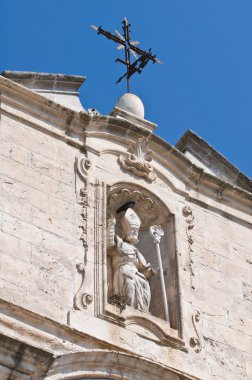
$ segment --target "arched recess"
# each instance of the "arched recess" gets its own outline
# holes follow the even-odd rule
[[[107,350],[92,350],[84,352],[63,355],[55,359],[50,368],[44,380],[71,380],[94,379],[99,380],[103,379],[112,380],[161,380],[181,380],[180,376],[164,366],[138,356]]]
[[[154,269],[156,270],[156,274],[150,278],[151,295],[150,314],[157,318],[164,319],[164,312],[160,279],[156,249],[153,239],[148,232],[151,225],[160,225],[164,231],[164,236],[161,240],[160,247],[163,265],[165,283],[169,307],[170,325],[171,329],[178,329],[180,325],[179,320],[179,293],[177,287],[178,282],[177,275],[176,247],[175,232],[175,217],[164,202],[149,190],[141,186],[132,183],[120,182],[108,187],[107,192],[107,218],[111,214],[115,214],[115,210],[127,202],[132,200],[136,202],[134,209],[141,219],[142,223],[139,233],[139,243],[137,247]],[[107,260],[107,269],[108,299],[110,295],[112,280],[112,271],[110,258],[108,255]],[[116,225],[116,233],[120,236],[122,236],[120,219],[119,215]]]

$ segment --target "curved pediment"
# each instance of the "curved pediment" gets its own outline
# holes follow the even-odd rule
[[[130,173],[136,178],[141,178],[135,161],[132,169],[132,160],[125,162],[125,156],[132,158],[131,153],[132,145],[137,144],[139,139],[148,138],[149,149],[152,154],[152,161],[146,160],[143,178],[150,182],[155,182],[155,175],[165,181],[170,181],[169,171],[185,186],[180,187],[174,182],[174,190],[188,196],[187,188],[197,191],[207,197],[226,204],[233,203],[237,208],[246,212],[251,209],[252,196],[251,191],[251,181],[212,148],[212,170],[207,169],[204,154],[202,152],[200,160],[195,160],[190,154],[195,139],[192,132],[185,134],[175,147],[151,132],[148,121],[130,117],[112,112],[111,116],[100,115],[98,112],[90,113],[83,111],[77,111],[62,105],[12,80],[0,76],[1,98],[1,111],[7,112],[9,116],[21,121],[31,127],[64,141],[68,144],[80,149],[92,152],[98,155],[105,151],[111,150],[118,151],[118,161],[121,155],[122,170],[130,168]],[[204,147],[210,147],[204,140],[196,138],[201,141],[199,150],[204,151]],[[223,173],[219,172],[219,162],[223,166]]]

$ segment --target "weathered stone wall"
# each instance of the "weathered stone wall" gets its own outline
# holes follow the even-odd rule
[[[212,176],[202,174],[177,150],[153,136],[150,143],[153,154],[152,164],[156,177],[155,181],[125,169],[119,163],[119,156],[128,154],[129,141],[137,142],[146,131],[125,120],[73,113],[28,90],[5,83],[1,89],[0,150],[0,255],[0,324],[2,333],[6,336],[4,347],[18,346],[11,338],[23,343],[25,351],[43,358],[48,379],[61,379],[62,373],[69,373],[69,379],[78,373],[87,379],[91,371],[92,375],[117,378],[155,379],[219,379],[252,380],[252,278],[251,195],[241,189],[230,187]],[[174,310],[173,327],[161,319],[140,312],[120,311],[106,302],[106,209],[110,189],[115,185],[136,189],[160,204],[170,221],[168,232],[171,244],[162,243],[161,247],[165,268],[165,279]],[[21,378],[28,379],[33,368],[26,369],[29,357],[21,369],[6,359],[6,351],[3,347],[0,357],[1,380],[10,375],[10,368],[25,373]],[[150,242],[145,231],[140,251],[150,250]],[[39,367],[41,358],[33,361],[34,368]],[[154,294],[162,304],[161,291]],[[19,355],[11,348],[15,357]]]
[[[75,177],[74,169],[76,149],[54,138],[2,114],[1,121],[1,163],[0,167],[1,185],[1,195],[0,199],[1,207],[1,297],[7,300],[39,313],[66,323],[67,312],[73,302],[75,265],[80,252],[79,230],[76,226],[78,221],[76,214]]]
[[[251,367],[252,359],[252,305],[251,290],[252,270],[251,259],[252,255],[251,236],[251,229],[239,221],[233,221],[215,212],[197,206],[193,206],[195,216],[191,257],[191,264],[186,283],[185,300],[201,313],[202,320],[198,327],[202,338],[202,353],[213,379],[227,379],[231,378],[240,379],[252,377]]]

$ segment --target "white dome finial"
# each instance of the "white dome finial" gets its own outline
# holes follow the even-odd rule
[[[144,119],[144,106],[140,98],[137,96],[131,93],[125,93],[125,94],[121,96],[118,100],[116,104],[116,108],[117,107],[138,117]]]

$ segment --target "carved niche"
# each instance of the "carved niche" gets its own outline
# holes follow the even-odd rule
[[[143,137],[137,140],[137,141],[130,144],[128,149],[128,153],[119,155],[118,161],[122,168],[127,171],[134,173],[137,177],[142,177],[151,182],[153,182],[156,178],[156,174],[154,173],[152,165],[150,163],[152,160],[152,153],[149,147],[149,138]]]
[[[177,287],[178,281],[176,280],[177,272],[175,262],[175,254],[174,217],[160,199],[146,189],[136,185],[121,183],[108,187],[103,183],[97,182],[95,188],[95,268],[96,272],[95,311],[97,316],[129,329],[149,339],[165,344],[183,349],[185,343],[180,339],[179,306],[179,293]],[[124,300],[113,294],[113,268],[109,248],[104,243],[107,237],[107,226],[111,221],[111,214],[114,218],[115,234],[122,238],[124,232],[120,218],[125,218],[126,212],[116,214],[116,210],[128,202],[135,202],[134,211],[142,222],[138,236],[139,242],[135,248],[141,253],[147,264],[146,269],[151,267],[155,274],[149,279],[145,272],[143,272],[149,283],[151,297],[149,311],[125,304]],[[167,294],[170,322],[165,321],[165,313],[162,301],[160,278],[158,262],[155,245],[149,231],[152,225],[161,225],[165,235],[161,240],[160,247],[163,265],[164,282]],[[114,239],[113,232],[107,240]]]

